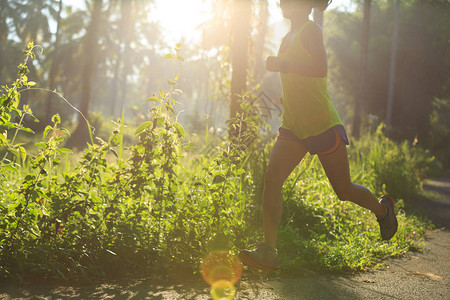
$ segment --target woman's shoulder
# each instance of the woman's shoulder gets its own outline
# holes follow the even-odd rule
[[[304,29],[300,37],[303,46],[310,54],[318,49],[318,47],[323,47],[323,41],[322,28],[316,23],[312,21],[304,28]]]
[[[310,21],[305,27],[300,37],[302,41],[302,43],[308,48],[309,43],[316,43],[321,40],[322,40],[322,29],[320,25],[313,21]]]
[[[322,35],[322,28],[320,25],[313,21],[310,21],[305,27],[303,33],[306,35]]]

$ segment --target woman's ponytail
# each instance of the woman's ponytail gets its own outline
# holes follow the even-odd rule
[[[323,11],[331,4],[332,0],[313,0],[313,8],[314,8],[320,11]]]

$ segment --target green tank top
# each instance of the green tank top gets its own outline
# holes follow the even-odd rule
[[[321,134],[332,127],[343,123],[331,101],[327,87],[327,77],[322,78],[302,76],[290,73],[280,73],[283,95],[283,110],[281,127],[292,131],[298,138],[303,139]],[[281,45],[277,56],[282,60],[300,63],[307,63],[311,61],[311,57],[307,50],[303,47],[300,36],[305,27],[314,21],[309,20],[298,30],[287,49],[281,53]]]

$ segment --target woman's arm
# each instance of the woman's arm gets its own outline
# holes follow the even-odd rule
[[[274,56],[270,56],[267,58],[266,65],[267,70],[272,72],[293,73],[301,76],[316,77],[323,77],[327,76],[327,59],[321,28],[314,23],[313,26],[308,26],[300,37],[304,47],[310,54],[312,58],[310,63],[299,63],[283,61]]]

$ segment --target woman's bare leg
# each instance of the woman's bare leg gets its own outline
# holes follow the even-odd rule
[[[386,214],[386,210],[384,206],[378,202],[377,198],[365,187],[351,182],[350,175],[348,157],[346,145],[342,142],[337,151],[330,154],[323,155],[319,155],[319,158],[327,176],[331,184],[339,199],[345,201],[350,201],[355,203],[362,207],[366,208],[372,211],[378,218],[382,218]]]
[[[299,143],[282,139],[278,139],[275,143],[272,150],[268,166],[266,170],[264,180],[263,203],[263,222],[265,241],[275,249],[276,247],[277,232],[282,213],[282,200],[281,191],[284,182],[294,169],[300,162],[308,151],[305,146]]]

